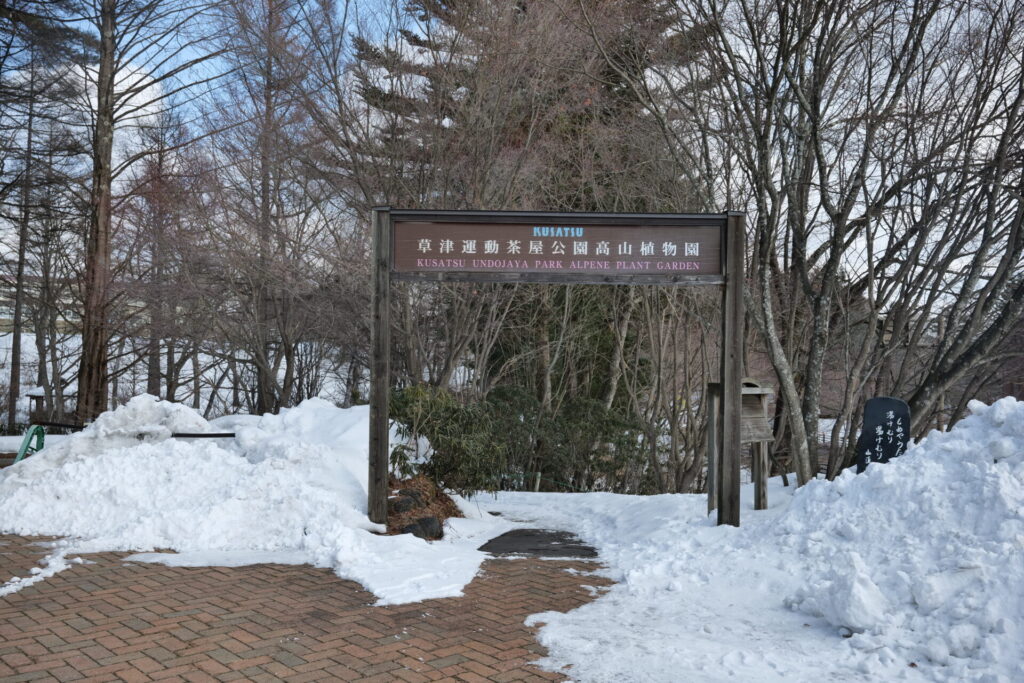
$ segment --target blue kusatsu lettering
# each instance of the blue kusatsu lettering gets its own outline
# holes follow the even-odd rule
[[[532,236],[537,237],[582,237],[584,234],[584,227],[554,226],[534,226]]]

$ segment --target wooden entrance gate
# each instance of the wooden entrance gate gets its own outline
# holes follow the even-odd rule
[[[372,521],[386,524],[389,464],[390,322],[392,280],[528,283],[705,286],[718,286],[722,293],[722,346],[720,376],[723,392],[714,423],[721,449],[715,489],[708,494],[717,498],[718,524],[740,525],[740,482],[742,345],[744,316],[743,293],[745,233],[745,214],[736,211],[720,214],[636,214],[393,210],[381,207],[373,209],[373,267],[368,512]]]

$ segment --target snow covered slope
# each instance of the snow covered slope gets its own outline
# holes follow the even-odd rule
[[[487,555],[475,549],[487,539],[507,529],[509,523],[482,519],[451,520],[445,541],[432,544],[408,535],[387,537],[369,533],[383,530],[366,517],[368,408],[341,409],[315,398],[279,415],[222,419],[211,424],[189,408],[142,395],[114,411],[103,414],[89,428],[0,472],[0,531],[19,534],[69,536],[75,540],[60,552],[173,549],[184,554],[135,556],[139,559],[185,565],[235,565],[266,561],[304,563],[333,568],[339,576],[359,581],[385,604],[459,595]],[[236,431],[236,439],[170,439],[171,432]]]
[[[544,613],[532,619],[547,624],[539,637],[552,650],[548,664],[584,681],[853,680],[1024,681],[1024,403],[1007,397],[992,405],[971,404],[973,414],[947,433],[934,432],[893,463],[873,466],[860,476],[848,471],[833,482],[815,481],[795,493],[772,481],[769,511],[754,512],[745,498],[742,528],[715,527],[704,515],[703,496],[628,497],[609,494],[503,494],[485,505],[510,515],[546,519],[550,526],[572,529],[597,547],[617,584],[599,600],[567,614]]]

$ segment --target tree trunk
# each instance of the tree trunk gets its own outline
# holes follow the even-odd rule
[[[538,345],[540,353],[540,398],[541,411],[545,414],[550,414],[552,405],[552,359],[550,334],[551,312],[550,290],[546,288],[541,294],[541,314],[539,322],[538,339]]]
[[[38,360],[36,378],[36,385],[43,390],[43,408],[47,415],[53,415],[53,393],[50,385],[47,358],[48,345],[45,321],[46,315],[45,310],[41,304],[33,314],[33,325],[35,333],[35,345]]]
[[[152,330],[151,326],[150,337],[147,342],[147,386],[146,393],[159,397],[161,388],[160,341]]]
[[[111,227],[112,158],[115,106],[114,77],[116,0],[102,0],[100,7],[99,66],[96,86],[97,94],[92,156],[93,162],[89,234],[86,246],[86,267],[84,285],[84,303],[82,327],[82,353],[78,378],[77,419],[81,421],[91,421],[107,408],[108,376],[107,372],[109,332],[106,320],[111,251],[110,233]]]
[[[609,376],[607,389],[603,397],[603,404],[606,410],[611,410],[614,401],[622,371],[622,364],[625,342],[635,301],[633,288],[625,288],[626,305],[625,310],[617,320],[613,329],[614,333],[614,343],[612,357],[609,363]]]
[[[770,299],[771,285],[767,268],[760,268],[759,273],[759,290],[756,301],[747,307],[754,312],[754,319],[758,325],[766,344],[769,357],[780,383],[779,390],[786,410],[791,432],[789,443],[793,464],[797,477],[798,485],[802,486],[814,478],[809,452],[804,419],[800,409],[801,401],[794,377],[794,373],[777,334],[773,310]]]
[[[21,391],[20,381],[21,377],[21,350],[25,288],[25,266],[30,214],[30,199],[32,184],[32,166],[34,119],[35,112],[34,103],[34,94],[30,89],[26,126],[26,141],[21,203],[21,218],[19,226],[14,305],[12,329],[11,367],[9,389],[9,399],[7,421],[8,429],[14,426],[17,416],[17,404]],[[33,58],[30,79],[34,79],[34,67],[35,61]]]
[[[273,388],[277,377],[272,375],[270,328],[271,294],[269,284],[266,277],[270,255],[270,240],[272,224],[271,190],[272,168],[271,140],[274,123],[274,77],[273,60],[269,54],[264,57],[262,87],[263,120],[260,129],[259,152],[260,195],[259,216],[259,272],[256,279],[257,330],[258,358],[256,363],[257,383],[257,414],[277,412]],[[269,51],[273,43],[273,31],[277,21],[278,9],[274,0],[269,1],[267,7],[267,26],[266,46]]]
[[[179,384],[180,374],[178,370],[179,364],[175,354],[175,343],[173,339],[167,339],[166,364],[167,368],[166,377],[166,400],[174,402],[176,398],[177,389]]]
[[[201,371],[198,351],[198,347],[194,345],[191,357],[192,369],[193,375],[192,379],[193,383],[193,394],[192,407],[197,411],[201,408]]]
[[[147,393],[158,398],[161,394],[161,334],[166,330],[166,317],[161,286],[164,278],[162,245],[164,238],[164,206],[159,206],[155,212],[156,216],[151,227],[154,232],[150,237],[150,249],[151,257],[149,285],[146,290],[148,297],[147,305],[149,316],[149,337],[147,341]],[[157,177],[162,184],[164,178],[163,151],[157,158]],[[168,376],[171,372],[171,366],[168,364]],[[159,201],[166,200],[160,196]]]

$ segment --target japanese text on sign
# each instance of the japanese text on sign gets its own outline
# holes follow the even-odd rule
[[[692,274],[721,274],[721,234],[718,226],[610,225],[567,226],[533,226],[525,224],[492,224],[396,222],[394,229],[394,247],[393,268],[396,272],[420,272],[445,271],[526,273],[559,271],[571,273],[620,274],[649,272]]]

